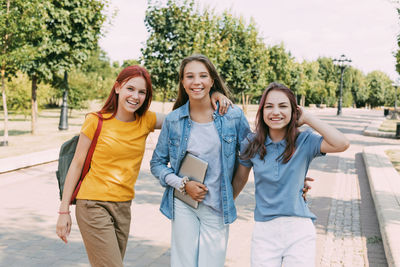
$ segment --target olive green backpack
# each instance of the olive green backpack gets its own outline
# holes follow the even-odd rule
[[[70,165],[74,156],[79,138],[79,135],[78,135],[63,143],[60,149],[58,163],[58,168],[56,172],[56,176],[58,181],[60,200],[62,199],[64,185],[68,171]],[[82,172],[79,180],[76,186],[70,201],[70,204],[75,204],[77,195],[82,182],[85,176],[89,170],[91,161],[98,138],[102,127],[103,119],[102,114],[96,113],[99,118],[96,131],[93,138],[84,163]]]

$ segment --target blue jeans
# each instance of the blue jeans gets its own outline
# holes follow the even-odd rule
[[[196,210],[178,199],[174,198],[174,220],[172,220],[171,255],[171,267],[223,267],[225,262],[227,244],[229,233],[229,225],[223,224],[223,217],[216,214],[211,208],[200,203]]]

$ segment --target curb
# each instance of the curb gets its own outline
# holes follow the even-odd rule
[[[11,171],[32,166],[50,162],[58,160],[59,154],[59,148],[53,149],[37,152],[27,154],[23,155],[5,158],[0,159],[0,173],[8,172]]]
[[[378,220],[386,257],[388,265],[391,267],[400,267],[400,242],[399,238],[400,234],[400,176],[391,163],[384,150],[393,149],[400,149],[400,146],[372,146],[364,148],[363,153],[363,157],[374,203]]]
[[[376,121],[372,121],[366,128],[363,132],[363,135],[368,136],[378,137],[389,138],[397,139],[395,133],[385,132],[378,131],[378,129],[382,123],[385,119],[384,118]]]

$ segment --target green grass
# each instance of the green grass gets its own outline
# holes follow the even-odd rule
[[[385,152],[389,158],[391,162],[399,174],[400,174],[400,150],[387,150]]]
[[[14,136],[27,134],[31,132],[30,130],[9,130],[8,133],[9,136]],[[0,136],[3,136],[4,134],[4,130],[0,130]]]
[[[400,122],[400,120],[385,120],[381,125],[378,130],[379,131],[387,132],[391,132],[395,133],[396,131],[397,123]]]

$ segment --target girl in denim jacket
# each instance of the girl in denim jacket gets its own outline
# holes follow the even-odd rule
[[[311,161],[316,157],[327,153],[344,151],[348,148],[349,143],[345,136],[338,130],[313,116],[297,105],[295,96],[292,91],[283,85],[276,83],[271,83],[264,92],[261,98],[256,119],[256,132],[243,141],[241,149],[241,159],[234,179],[236,184],[234,195],[238,194],[247,180],[250,169],[253,166],[254,174],[256,207],[254,212],[255,224],[253,232],[251,254],[251,266],[256,267],[265,266],[278,267],[282,266],[289,267],[310,267],[315,265],[315,228],[312,222],[316,217],[309,209],[302,196],[302,189],[304,185],[304,179]],[[310,130],[299,132],[298,127],[305,124],[316,130],[320,135],[315,134]]]
[[[229,226],[237,217],[233,196],[232,181],[236,157],[239,149],[240,143],[250,131],[249,125],[241,109],[237,108],[230,108],[224,116],[220,116],[212,107],[210,100],[210,91],[217,91],[227,96],[229,91],[213,65],[208,58],[202,55],[196,55],[185,58],[181,63],[179,75],[179,87],[178,98],[171,113],[166,117],[150,164],[152,174],[158,178],[165,191],[163,196],[160,210],[167,217],[172,220],[171,257],[171,266],[177,267],[216,266],[224,266],[229,230]],[[204,184],[193,181],[188,181],[177,175],[182,161],[186,153],[190,153],[208,162]],[[187,194],[193,199],[199,202],[199,207],[195,209],[174,197],[173,190],[178,190]]]

